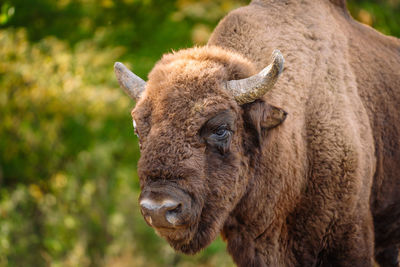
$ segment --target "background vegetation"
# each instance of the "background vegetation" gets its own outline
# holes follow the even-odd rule
[[[248,0],[173,0],[169,1],[153,0],[0,0],[0,266],[233,266],[232,261],[225,251],[225,244],[219,239],[201,254],[190,257],[177,254],[146,225],[139,212],[137,200],[139,192],[136,165],[139,155],[137,141],[131,126],[130,110],[134,106],[119,88],[113,75],[113,64],[116,60],[127,62],[138,75],[145,77],[155,62],[163,53],[197,44],[204,44],[218,21],[231,9],[247,4]],[[386,34],[400,36],[400,0],[350,0],[348,5],[354,17]]]

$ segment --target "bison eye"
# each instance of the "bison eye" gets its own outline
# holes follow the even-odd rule
[[[135,121],[136,120],[132,120],[134,131],[134,132],[137,136],[139,139],[139,135],[137,129],[137,125]]]
[[[227,125],[223,125],[221,126],[220,126],[215,130],[210,133],[208,137],[206,137],[207,144],[213,147],[219,151],[219,153],[223,155],[229,151],[230,143],[231,143],[232,131],[228,129]]]
[[[219,127],[212,135],[212,137],[218,140],[223,140],[229,137],[230,136],[230,132],[226,127],[226,125],[223,125]]]
[[[228,110],[224,110],[208,120],[202,127],[199,133],[200,137],[204,140],[210,152],[217,152],[223,155],[228,153],[230,149],[231,142],[235,131],[235,115],[232,111]]]

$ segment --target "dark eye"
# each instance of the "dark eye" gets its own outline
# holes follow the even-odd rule
[[[137,136],[139,139],[139,135],[137,130],[137,126],[135,120],[132,120],[134,131],[134,132]]]
[[[217,129],[216,130],[212,135],[212,137],[218,140],[223,140],[229,137],[230,133],[230,132],[226,127],[224,124],[223,126],[221,126]]]
[[[215,132],[215,136],[216,135],[220,138],[225,138],[228,134],[228,130],[226,129],[219,129]]]

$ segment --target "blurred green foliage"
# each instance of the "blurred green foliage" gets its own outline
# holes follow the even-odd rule
[[[129,112],[134,104],[119,90],[111,67],[116,60],[132,63],[131,68],[143,78],[163,53],[197,44],[204,44],[218,21],[232,9],[247,4],[248,0],[176,0],[172,1],[150,0],[33,0],[0,1],[0,266],[233,266],[232,261],[225,251],[225,244],[219,239],[197,256],[178,255],[145,224],[139,212],[137,200],[139,192],[136,164],[139,156],[137,141],[132,129]],[[400,1],[352,0],[348,5],[354,17],[388,34],[400,36]]]

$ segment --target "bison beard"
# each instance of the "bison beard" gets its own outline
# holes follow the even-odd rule
[[[120,63],[114,65],[119,84],[137,103],[132,113],[136,133],[140,136],[141,156],[138,166],[141,190],[140,205],[145,220],[178,251],[193,254],[210,244],[221,233],[235,262],[240,266],[373,266],[374,260],[382,266],[398,266],[400,222],[400,78],[400,40],[384,36],[354,21],[347,12],[345,0],[285,1],[254,0],[250,5],[234,11],[221,21],[205,47],[188,49],[165,55],[154,67],[146,83]],[[276,48],[284,52],[286,63],[282,77],[278,78],[283,70],[283,55]]]

